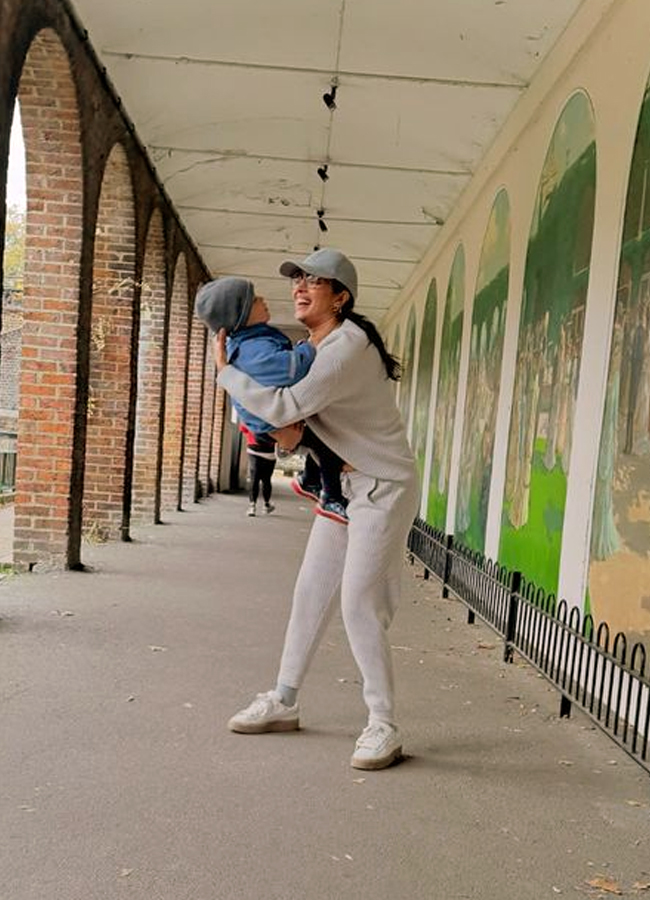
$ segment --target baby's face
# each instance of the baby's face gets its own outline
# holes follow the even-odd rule
[[[259,296],[256,296],[253,302],[246,326],[263,323],[267,323],[270,319],[270,313],[265,299]]]

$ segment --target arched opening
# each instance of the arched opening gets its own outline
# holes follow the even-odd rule
[[[178,258],[175,269],[169,319],[169,339],[167,351],[167,373],[165,391],[165,405],[161,491],[161,510],[175,510],[180,508],[181,500],[180,488],[183,435],[183,417],[185,390],[185,377],[187,362],[188,308],[188,290],[187,267],[185,257],[181,254]]]
[[[92,312],[90,342],[89,391],[85,476],[83,502],[83,535],[89,541],[104,540],[120,536],[125,516],[124,503],[125,466],[131,373],[131,348],[133,316],[135,224],[133,193],[128,160],[122,145],[116,145],[109,156],[101,189],[95,239]]]
[[[5,237],[3,260],[2,307],[0,338],[0,524],[2,534],[13,535],[17,434],[19,398],[19,383],[23,322],[23,292],[25,256],[26,209],[25,153],[19,102],[15,102],[8,159]],[[11,564],[13,560],[13,540],[0,541],[0,564]]]
[[[160,423],[163,395],[163,365],[165,314],[165,241],[161,214],[157,209],[150,220],[146,246],[141,289],[136,414],[134,446],[134,460],[131,521],[148,523],[157,521],[159,517],[159,499],[157,495],[157,486],[160,461],[161,433]]]

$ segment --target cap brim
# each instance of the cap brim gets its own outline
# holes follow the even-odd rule
[[[303,272],[303,269],[299,265],[292,261],[284,261],[279,268],[280,274],[286,277],[291,278]]]

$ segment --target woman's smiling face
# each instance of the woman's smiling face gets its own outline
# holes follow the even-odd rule
[[[335,293],[330,279],[302,275],[292,278],[292,292],[294,303],[295,318],[311,330],[323,325],[328,322],[336,319],[337,311],[341,304],[340,295]]]

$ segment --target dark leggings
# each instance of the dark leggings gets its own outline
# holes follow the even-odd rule
[[[258,498],[261,485],[263,499],[266,504],[270,502],[272,491],[272,486],[271,479],[275,466],[275,459],[268,459],[253,454],[249,454],[249,467],[250,487],[249,498],[251,503],[255,503]]]

